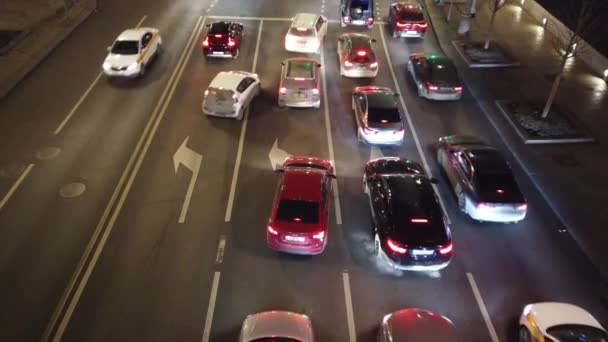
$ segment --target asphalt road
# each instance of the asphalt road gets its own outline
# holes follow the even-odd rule
[[[0,341],[64,340],[69,341],[236,341],[243,318],[249,314],[270,309],[292,310],[310,315],[318,341],[371,341],[384,314],[404,307],[428,308],[449,317],[455,324],[462,341],[513,341],[519,311],[529,302],[549,300],[572,302],[588,309],[603,323],[608,322],[608,312],[602,304],[601,282],[577,246],[559,231],[559,222],[514,160],[510,161],[530,206],[526,220],[514,225],[475,223],[460,213],[434,158],[433,146],[439,136],[449,134],[475,134],[496,145],[511,159],[493,128],[466,89],[461,102],[437,103],[419,99],[405,72],[406,56],[415,51],[438,52],[439,46],[432,31],[422,41],[392,39],[380,24],[370,30],[380,62],[379,75],[371,81],[340,78],[334,42],[344,30],[337,24],[337,4],[322,1],[161,1],[155,2],[110,0],[63,44],[0,105],[0,177],[0,194],[5,195],[25,171],[29,169],[0,212],[0,303]],[[451,221],[455,248],[453,261],[442,273],[418,274],[396,272],[374,262],[367,204],[360,182],[364,162],[382,155],[407,157],[428,165],[432,174],[441,181],[437,188]],[[334,159],[338,176],[327,249],[315,258],[280,255],[266,248],[265,229],[276,182],[268,154],[275,145],[284,153]],[[326,86],[322,89],[323,103],[320,109],[280,109],[275,105],[281,60],[298,54],[286,53],[281,43],[292,16],[299,12],[320,12],[332,19],[320,59]],[[368,83],[398,88],[405,104],[406,142],[401,147],[375,148],[357,143],[350,105],[351,88]],[[97,77],[106,47],[122,29],[138,24],[160,28],[165,50],[142,80],[121,83]],[[224,70],[254,71],[260,75],[263,90],[243,122],[204,117],[200,110],[203,92],[217,72]],[[204,60],[199,47],[201,29],[219,16],[239,16],[246,29],[238,60]],[[198,173],[174,161],[174,155],[185,142],[188,149],[203,156]],[[76,198],[63,198],[58,194],[63,185],[73,182],[86,184],[86,191]],[[179,220],[193,175],[197,174],[184,223]],[[389,1],[378,1],[381,16],[387,12]],[[49,159],[47,147],[59,147],[59,154]]]

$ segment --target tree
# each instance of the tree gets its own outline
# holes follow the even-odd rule
[[[587,45],[581,44],[585,37],[588,44],[590,38],[594,37],[594,31],[601,27],[603,16],[602,10],[606,8],[607,0],[570,0],[562,2],[558,15],[565,26],[555,25],[555,32],[552,37],[551,42],[553,47],[560,57],[560,63],[559,70],[553,82],[549,95],[542,112],[541,117],[546,118],[550,111],[565,71],[566,64],[569,59],[574,57],[575,51],[579,54],[583,54]]]
[[[503,7],[505,3],[505,0],[489,0],[489,4],[491,13],[490,25],[487,32],[484,46],[484,50],[488,50],[490,46],[490,42],[492,37],[494,25],[494,21],[497,13]]]

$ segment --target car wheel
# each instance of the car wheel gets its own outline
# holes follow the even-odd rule
[[[530,332],[529,331],[525,326],[520,326],[519,331],[519,341],[522,342],[530,342],[532,341]]]
[[[461,191],[457,193],[458,206],[459,210],[464,213],[466,213],[466,199],[465,194]]]

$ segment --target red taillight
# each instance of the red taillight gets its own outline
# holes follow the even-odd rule
[[[408,23],[402,23],[398,22],[396,23],[397,27],[406,28],[404,27],[408,27],[411,25]]]
[[[363,127],[363,130],[366,135],[373,134],[377,134],[378,132],[378,131],[370,129],[367,127]]]
[[[451,242],[448,245],[439,249],[439,253],[443,255],[444,255],[448,254],[452,252],[453,246]]]
[[[357,56],[366,56],[367,54],[367,52],[363,50],[359,50],[361,51],[357,51]]]
[[[477,209],[488,209],[491,207],[485,203],[477,203],[476,206]]]
[[[503,192],[505,191],[501,189],[497,189],[496,192],[496,193],[501,194],[505,193]]]
[[[319,232],[313,235],[313,239],[316,239],[320,241],[323,241],[325,236],[325,231],[320,231],[322,232]]]
[[[527,204],[521,204],[517,206],[517,210],[522,211],[528,210],[527,209]]]
[[[371,25],[372,23],[373,25],[374,19],[373,17],[370,17],[367,19],[367,23]]]
[[[427,89],[430,91],[436,91],[440,88],[439,87],[434,85],[431,83],[427,82]]]
[[[299,32],[305,32],[309,29],[305,28],[303,28],[299,27],[295,29]]]
[[[272,226],[268,225],[267,229],[269,234],[274,235],[278,235],[278,231],[273,228]]]
[[[457,92],[461,92],[463,91],[463,87],[461,86],[456,86],[458,87],[453,87],[453,90]]]
[[[374,62],[369,65],[371,69],[372,68],[377,68],[378,66],[378,62]]]
[[[417,24],[414,24],[415,29],[416,27],[424,29],[428,28],[427,27],[427,23],[424,23],[420,24],[416,23]]]
[[[231,37],[228,37],[228,46],[233,47],[237,44],[236,43]]]
[[[280,94],[282,95],[286,95],[287,93],[287,88],[283,87],[281,87],[279,91]]]
[[[405,254],[407,251],[407,249],[401,246],[389,238],[387,240],[387,244],[390,249],[394,252],[401,254]]]
[[[351,62],[347,60],[344,62],[344,66],[348,67],[352,67],[353,66],[352,62]]]
[[[393,134],[404,134],[404,129],[403,127],[401,128],[400,129],[393,132]]]
[[[428,219],[418,218],[412,218],[410,221],[413,223],[428,223]]]
[[[238,96],[236,93],[232,95],[233,100],[238,101]]]
[[[204,42],[203,40],[202,44],[204,47],[208,47],[209,45],[209,37],[205,37]]]
[[[223,36],[220,34],[215,34],[214,37],[218,38],[222,38]]]
[[[313,88],[312,90],[312,94],[316,96],[320,95],[319,94],[319,89],[317,88]]]
[[[348,16],[344,16],[343,19],[344,22],[346,23],[350,22],[350,18]]]

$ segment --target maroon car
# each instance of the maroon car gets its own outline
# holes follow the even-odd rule
[[[281,169],[276,170],[280,175],[267,228],[267,241],[270,248],[278,251],[295,254],[320,254],[325,248],[327,241],[329,208],[332,191],[333,167],[330,161],[312,157],[290,157],[284,163]]]
[[[207,57],[230,57],[234,58],[238,57],[240,43],[243,31],[243,25],[236,22],[218,21],[208,25],[209,28],[206,35],[201,42],[201,47],[206,58]]]
[[[397,3],[394,3],[390,6],[389,15],[392,31],[392,35],[394,38],[401,37],[411,37],[422,38],[426,32],[428,24],[425,19],[421,5],[416,3],[404,2]]]

